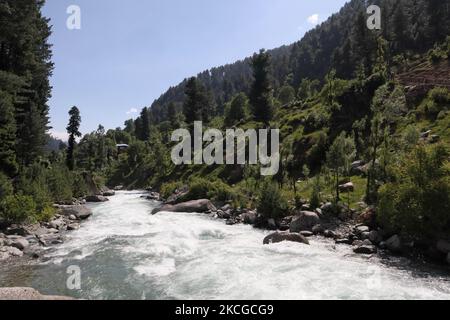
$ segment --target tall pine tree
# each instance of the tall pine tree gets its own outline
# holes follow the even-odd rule
[[[251,60],[251,64],[253,71],[254,82],[253,82],[250,94],[250,102],[254,119],[261,122],[268,124],[272,119],[274,111],[273,108],[273,92],[270,77],[270,70],[271,64],[270,55],[265,50],[261,50],[259,54],[255,54]]]
[[[74,151],[77,137],[81,137],[81,132],[79,132],[79,128],[81,123],[81,118],[80,113],[78,108],[74,106],[69,112],[70,120],[69,118],[69,123],[67,127],[67,131],[69,135],[68,147],[67,152],[67,157],[66,162],[69,170],[74,170],[75,164],[74,155]]]

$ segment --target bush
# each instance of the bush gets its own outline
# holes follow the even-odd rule
[[[193,178],[189,184],[189,191],[187,195],[183,198],[184,201],[200,199],[208,199],[217,201],[221,201],[236,200],[237,196],[233,191],[232,188],[220,180],[209,181],[203,178]]]
[[[448,167],[446,170],[445,164],[448,154],[444,147],[438,146],[432,149],[427,149],[423,146],[418,146],[410,153],[406,155],[394,170],[395,174],[394,182],[385,185],[379,190],[378,217],[380,223],[391,232],[396,232],[422,239],[435,239],[441,234],[450,234],[450,185]]]
[[[257,211],[267,219],[272,218],[277,219],[283,217],[287,213],[288,207],[286,199],[283,197],[277,184],[269,180],[265,180],[261,185],[260,191],[257,204]]]
[[[446,104],[450,102],[450,93],[448,89],[440,87],[436,87],[429,91],[428,95],[430,99],[437,103],[438,104]]]
[[[167,183],[164,183],[160,188],[160,193],[162,197],[162,198],[166,199],[170,197],[175,191],[183,186],[183,183],[181,182],[171,182]]]
[[[313,180],[313,184],[312,189],[310,200],[310,205],[312,209],[316,209],[316,208],[320,207],[321,199],[320,191],[321,192],[320,176],[316,176]]]
[[[31,196],[15,195],[14,196],[10,195],[5,198],[0,204],[0,214],[3,219],[8,223],[17,223],[32,222],[36,221],[36,204]]]
[[[13,187],[10,180],[9,180],[7,176],[2,173],[0,173],[0,201],[5,198],[5,197],[13,194]]]

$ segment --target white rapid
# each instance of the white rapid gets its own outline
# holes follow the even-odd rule
[[[310,246],[293,243],[283,243],[263,246],[262,241],[267,232],[259,231],[244,225],[228,226],[222,221],[200,214],[162,213],[153,216],[149,213],[156,204],[141,198],[142,192],[120,192],[107,203],[92,206],[94,216],[82,225],[80,230],[70,233],[66,242],[46,255],[47,262],[7,271],[0,279],[0,286],[15,284],[31,286],[45,293],[70,295],[90,299],[450,299],[450,278],[448,270],[436,270],[413,265],[407,260],[370,258],[354,255],[348,246],[336,246],[327,240],[313,239]],[[81,268],[81,290],[72,291],[67,288],[67,268],[74,265]]]

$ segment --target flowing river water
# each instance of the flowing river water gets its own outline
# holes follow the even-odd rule
[[[351,299],[450,299],[450,277],[449,270],[414,264],[406,259],[395,258],[383,259],[376,257],[369,258],[353,254],[350,246],[338,245],[324,239],[312,239],[310,246],[288,242],[263,246],[262,241],[267,233],[244,225],[228,226],[223,222],[207,215],[175,213],[161,213],[153,216],[149,213],[158,204],[142,198],[142,192],[120,192],[105,203],[92,205],[93,215],[79,230],[68,233],[66,242],[48,251],[42,260],[19,266],[12,264],[0,266],[0,287],[13,286],[30,286],[46,294],[56,294],[88,299]],[[67,288],[68,271],[69,266],[78,266],[81,271],[81,290],[71,290]]]

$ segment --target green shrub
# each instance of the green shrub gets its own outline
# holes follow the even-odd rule
[[[17,223],[32,222],[36,221],[36,204],[31,196],[15,195],[10,195],[5,198],[0,204],[0,215],[6,222],[11,223]]]
[[[444,147],[439,145],[431,149],[427,149],[423,146],[416,147],[411,153],[407,154],[395,168],[395,182],[384,185],[380,190],[378,208],[378,218],[380,223],[391,232],[397,232],[421,239],[433,239],[442,234],[450,234],[450,184],[448,168],[445,167],[448,154]]]
[[[321,189],[320,176],[316,176],[313,180],[313,184],[311,194],[310,201],[310,205],[312,209],[316,209],[316,208],[320,207],[321,199]]]
[[[440,87],[436,87],[429,91],[428,95],[430,99],[439,104],[446,104],[450,102],[450,93],[448,89]]]
[[[277,184],[270,180],[265,180],[261,185],[257,205],[258,214],[259,213],[268,219],[271,218],[277,219],[283,217],[287,213],[288,209],[287,200],[283,197],[281,192]]]
[[[0,172],[0,201],[5,198],[5,197],[13,194],[13,187],[11,182],[7,176]]]
[[[160,188],[160,193],[162,197],[162,198],[166,199],[170,197],[175,191],[183,186],[183,183],[181,182],[167,182],[169,183],[164,183]]]
[[[185,201],[199,199],[204,199],[204,198],[212,200],[219,201],[235,200],[237,197],[232,188],[220,180],[215,180],[211,181],[203,178],[193,178],[189,184],[189,192],[184,198]]]

